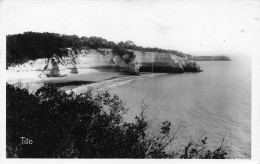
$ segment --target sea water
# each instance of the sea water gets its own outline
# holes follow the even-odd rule
[[[162,121],[169,120],[175,128],[178,126],[185,130],[185,136],[194,139],[204,136],[208,137],[209,145],[213,145],[217,146],[221,144],[224,138],[226,144],[230,148],[229,153],[232,154],[232,158],[251,158],[251,69],[250,60],[235,60],[233,61],[208,61],[198,62],[201,67],[204,71],[199,73],[167,74],[144,74],[134,80],[129,81],[120,85],[111,86],[106,88],[110,93],[118,95],[129,109],[129,117],[134,116],[139,114],[143,103],[147,105],[145,112],[146,118],[151,124],[152,129],[160,127]]]

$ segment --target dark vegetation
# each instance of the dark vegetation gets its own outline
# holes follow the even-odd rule
[[[22,34],[7,35],[6,45],[7,49],[7,53],[6,57],[7,66],[14,64],[23,63],[29,60],[34,60],[40,58],[51,58],[55,54],[62,58],[62,56],[67,55],[66,48],[71,48],[75,51],[76,55],[80,50],[85,49],[94,49],[98,50],[99,49],[106,48],[113,49],[113,53],[114,53],[120,56],[127,54],[129,55],[130,59],[134,56],[133,50],[139,51],[162,52],[168,52],[173,53],[182,57],[186,54],[173,50],[167,50],[156,48],[149,48],[151,47],[146,48],[139,46],[135,45],[132,41],[121,42],[117,44],[112,41],[108,41],[100,37],[93,37],[95,36],[88,37],[82,36],[84,37],[79,37],[76,35],[62,35],[55,33],[46,33],[26,32]]]
[[[212,151],[207,148],[207,138],[202,138],[197,142],[191,140],[183,146],[182,150],[176,150],[174,149],[167,151],[167,147],[175,140],[176,136],[171,134],[171,123],[168,121],[163,122],[160,132],[154,135],[146,132],[149,130],[149,124],[146,120],[143,112],[135,118],[135,121],[131,123],[124,121],[123,116],[126,114],[127,110],[117,96],[112,96],[107,92],[102,93],[94,96],[91,91],[77,95],[73,92],[68,94],[52,85],[48,84],[41,88],[34,94],[30,94],[27,89],[24,89],[7,84],[6,86],[7,100],[6,104],[7,138],[7,157],[10,158],[186,158],[227,158],[227,153],[222,144]],[[21,137],[25,137],[34,141],[32,144],[21,144]]]

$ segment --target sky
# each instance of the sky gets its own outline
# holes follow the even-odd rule
[[[236,54],[245,55],[255,52],[260,42],[260,1],[256,0],[163,0],[158,1],[152,0],[127,0],[115,1],[104,0],[92,1],[46,0],[39,0],[35,1],[31,0],[3,0],[0,2],[1,8],[1,15],[4,16],[4,27],[6,34],[13,34],[22,33],[26,31],[41,32],[53,32],[63,34],[75,34],[79,36],[98,36],[115,42],[131,40],[137,45],[145,47],[156,47],[166,49],[172,49],[195,55],[210,55],[221,54],[232,55]]]

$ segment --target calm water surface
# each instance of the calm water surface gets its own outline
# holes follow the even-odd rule
[[[251,158],[251,76],[250,61],[205,61],[199,63],[201,67],[204,71],[199,73],[169,74],[156,74],[142,75],[141,77],[120,86],[110,87],[106,88],[113,94],[117,94],[126,104],[126,106],[130,108],[129,113],[129,117],[136,115],[140,112],[140,108],[142,100],[147,106],[146,113],[147,119],[151,121],[152,127],[157,128],[160,126],[160,122],[167,120],[171,121],[173,125],[181,125],[185,130],[185,136],[189,136],[194,138],[198,138],[203,135],[208,137],[208,143],[211,145],[219,145],[224,137],[227,140],[234,158]]]

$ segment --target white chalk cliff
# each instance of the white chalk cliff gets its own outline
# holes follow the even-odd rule
[[[77,73],[77,69],[89,68],[102,67],[112,67],[119,70],[132,73],[145,72],[179,72],[177,73],[186,72],[200,72],[200,66],[194,61],[186,58],[182,58],[170,53],[147,52],[133,51],[135,56],[134,58],[130,59],[128,63],[124,62],[130,57],[127,54],[122,57],[118,56],[115,53],[114,55],[111,49],[103,49],[98,51],[96,50],[83,50],[72,58],[70,54],[68,57],[63,57],[63,64],[58,63],[58,65],[49,64],[48,69],[51,73],[50,72],[50,76],[58,76],[59,70],[70,69],[72,73]],[[12,67],[8,68],[8,69],[16,71],[29,71],[42,70],[46,64],[47,59],[38,59],[34,61],[29,61],[23,64],[16,68]]]
[[[146,71],[163,72],[198,72],[200,71],[200,67],[195,61],[189,60],[186,58],[182,58],[170,53],[147,52],[146,52],[134,51],[135,56],[136,54],[136,58],[135,60],[138,64],[140,69],[138,70],[142,71],[142,70]]]

